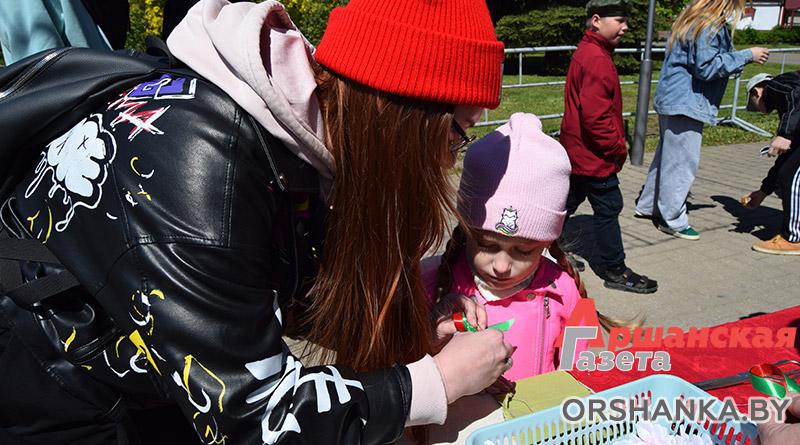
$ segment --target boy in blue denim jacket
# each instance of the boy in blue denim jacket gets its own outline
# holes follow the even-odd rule
[[[757,74],[747,84],[748,95],[747,110],[770,114],[774,109],[778,111],[780,121],[776,136],[771,143],[767,156],[772,157],[778,156],[775,162],[762,182],[761,188],[742,197],[742,203],[746,208],[753,209],[757,208],[767,195],[777,190],[782,201],[783,211],[782,223],[780,233],[771,239],[753,245],[751,249],[764,253],[786,255],[800,255],[800,152],[797,148],[800,143],[800,110],[797,106],[800,102],[800,72],[793,71],[774,77],[766,73]]]

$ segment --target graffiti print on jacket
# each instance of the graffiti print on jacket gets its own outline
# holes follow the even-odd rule
[[[152,109],[143,109],[151,100],[156,101],[170,99],[191,99],[195,97],[196,79],[174,78],[169,75],[165,75],[157,80],[143,83],[130,90],[118,99],[110,103],[107,109],[111,111],[120,111],[119,115],[110,122],[110,127],[115,130],[118,124],[128,123],[133,126],[128,136],[128,140],[132,140],[143,131],[152,134],[160,135],[164,133],[155,125],[155,121],[168,110],[169,106]]]
[[[50,199],[59,200],[66,208],[65,215],[54,215],[50,208],[47,215],[37,214],[36,218],[49,218],[48,222],[37,224],[41,229],[34,235],[41,240],[54,227],[56,231],[61,232],[65,230],[73,216],[77,207],[82,206],[91,209],[96,208],[102,197],[102,186],[108,175],[108,168],[116,155],[116,142],[112,135],[103,128],[103,117],[99,114],[94,114],[81,121],[60,137],[48,144],[35,170],[36,176],[26,189],[25,198],[29,198],[44,181],[49,189],[47,195]],[[31,219],[31,228],[35,224]]]
[[[151,98],[155,100],[170,99],[191,99],[195,97],[197,79],[175,78],[167,74],[157,80],[143,83],[134,88],[128,96],[131,98]]]

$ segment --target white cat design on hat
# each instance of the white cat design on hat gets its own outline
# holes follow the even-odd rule
[[[495,229],[507,235],[514,235],[520,230],[516,222],[518,218],[517,210],[512,207],[504,208],[503,211],[500,222],[495,225]]]

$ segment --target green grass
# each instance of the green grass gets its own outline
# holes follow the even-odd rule
[[[563,113],[563,85],[503,89],[501,105],[495,110],[489,110],[488,117],[490,121],[507,119],[513,112],[526,112],[542,115]],[[703,137],[703,146],[711,146],[770,140],[762,136],[746,131],[737,126],[725,124],[716,126],[705,126]],[[765,115],[737,109],[738,117],[774,134],[778,124],[778,117],[776,113]],[[635,112],[639,85],[632,85],[622,85],[623,105],[623,112]],[[658,141],[658,120],[656,115],[649,115],[645,143],[645,151],[654,151]],[[766,72],[776,75],[780,73],[781,64],[777,63],[768,63],[764,65],[748,64],[742,74],[742,79],[748,79],[759,72]],[[523,75],[523,83],[533,83],[553,81],[563,81],[564,77]],[[561,122],[560,118],[542,120],[544,132],[551,133],[559,130]],[[731,78],[721,105],[729,105],[732,101],[735,82]],[[471,128],[469,132],[480,137],[495,129],[496,126]],[[738,106],[745,106],[745,82],[741,82],[739,91]],[[635,115],[624,118],[632,138],[635,124]],[[504,76],[504,85],[519,83],[519,75]],[[638,74],[621,76],[621,81],[638,81]],[[654,65],[653,79],[658,79],[660,62],[656,61]],[[786,64],[783,71],[799,70],[800,66]],[[721,109],[718,117],[730,116],[731,109]],[[651,96],[650,108],[652,109],[652,96],[655,90],[655,83],[650,90]]]

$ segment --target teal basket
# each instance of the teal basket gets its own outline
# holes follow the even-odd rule
[[[554,406],[540,411],[476,430],[467,439],[467,445],[520,445],[524,444],[547,445],[589,445],[610,444],[635,434],[634,424],[643,417],[639,413],[631,420],[628,415],[624,421],[580,421],[573,423],[563,419],[560,406]],[[671,375],[653,375],[584,397],[588,400],[623,398],[638,406],[643,406],[646,401],[653,411],[654,405],[648,402],[661,398],[672,401],[678,398],[711,400],[708,411],[716,416],[722,411],[723,403],[713,396],[682,379]],[[676,423],[660,418],[652,422],[667,428],[672,434],[695,435],[701,432],[708,433],[715,445],[756,445],[757,426],[750,421],[712,423],[707,421],[702,424],[688,419]]]

